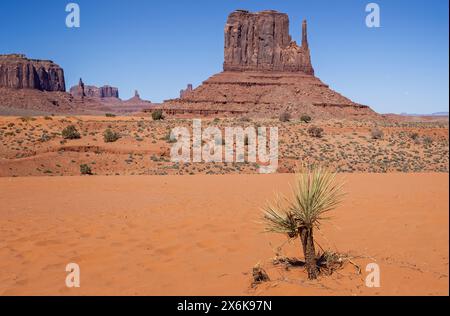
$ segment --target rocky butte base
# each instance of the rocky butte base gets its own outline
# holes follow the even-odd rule
[[[314,75],[309,49],[306,20],[302,24],[302,45],[298,46],[289,35],[289,20],[287,15],[274,11],[266,11],[255,13],[239,10],[229,15],[225,30],[225,52],[224,71],[211,77],[197,88],[184,94],[181,98],[166,101],[161,108],[168,114],[177,115],[232,116],[247,115],[257,117],[276,117],[287,111],[293,116],[306,114],[319,118],[375,118],[380,117],[369,107],[355,103],[331,89]]]

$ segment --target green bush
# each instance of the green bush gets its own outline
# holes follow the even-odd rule
[[[80,173],[83,175],[91,175],[93,174],[91,169],[87,164],[84,164],[80,165]]]
[[[307,124],[311,122],[312,120],[312,118],[308,115],[303,115],[303,117],[302,115],[300,119],[301,121],[302,122],[307,123]]]
[[[79,133],[74,125],[69,125],[71,126],[67,126],[62,132],[62,137],[65,139],[80,139],[81,137],[80,133]]]
[[[157,110],[152,112],[152,117],[154,121],[164,120],[164,118],[165,118],[163,113],[162,110]]]
[[[106,143],[110,143],[115,142],[120,139],[120,135],[119,134],[115,132],[110,129],[106,129],[104,132],[103,137],[104,135],[104,142]]]

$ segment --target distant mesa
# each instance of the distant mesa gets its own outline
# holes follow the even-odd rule
[[[193,91],[193,86],[192,84],[188,84],[186,89],[182,89],[180,92],[180,98],[184,98],[186,96],[191,92]]]
[[[56,91],[65,92],[66,89],[63,69],[52,61],[46,60],[28,59],[24,54],[9,54],[5,55],[0,55],[0,87],[16,89],[34,89],[42,91]]]
[[[430,113],[426,114],[422,113],[423,114],[413,113],[402,113],[399,115],[404,116],[419,116],[442,117],[447,117],[449,116],[449,112],[438,112],[434,113]]]
[[[78,85],[71,87],[70,90],[71,95],[77,98],[82,98],[86,97],[95,98],[119,98],[119,92],[118,88],[107,85],[100,87],[90,85],[86,86],[81,78],[80,79]]]
[[[366,117],[373,118],[379,116],[367,106],[355,103],[331,89],[315,76],[308,39],[308,25],[305,19],[302,24],[302,34],[300,47],[289,35],[289,19],[286,14],[271,10],[254,13],[244,10],[236,10],[229,15],[224,30],[224,55],[223,72],[212,76],[194,90],[189,89],[181,91],[179,99],[166,100],[160,108],[170,115],[238,116],[243,115],[266,117],[276,117],[285,112],[295,115],[307,114],[322,118],[347,117],[361,118]]]

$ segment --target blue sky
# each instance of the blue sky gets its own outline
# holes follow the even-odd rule
[[[22,1],[0,1],[0,53],[23,53],[33,58],[52,59],[64,68],[68,88],[76,83],[81,76],[86,84],[101,85],[108,84],[119,87],[122,98],[129,98],[137,88],[142,97],[156,102],[177,97],[180,89],[191,83],[196,86],[213,74],[222,71],[223,55],[223,31],[227,15],[235,9],[259,10],[274,9],[290,14],[292,38],[300,42],[301,21],[305,18],[309,20],[309,39],[313,62],[317,76],[334,89],[357,102],[369,105],[380,113],[429,113],[448,110],[449,98],[449,68],[448,0],[283,0],[71,0],[20,0]],[[65,5],[70,2],[79,3],[81,10],[81,26],[78,30],[65,27]],[[365,24],[365,5],[370,2],[379,3],[381,10],[381,28],[367,28]]]

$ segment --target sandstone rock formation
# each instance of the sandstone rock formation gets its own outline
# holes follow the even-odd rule
[[[151,102],[150,101],[142,100],[138,91],[139,90],[135,90],[134,96],[131,98],[125,101],[124,100],[124,105],[140,105],[145,103],[146,105],[151,104]]]
[[[250,70],[257,71],[303,72],[307,74],[314,75],[314,70],[311,63],[310,53],[307,38],[307,25],[305,20],[303,24],[302,46],[298,46],[291,38],[289,34],[289,20],[288,15],[274,11],[264,11],[257,13],[252,13],[247,11],[239,10],[229,15],[227,23],[225,27],[225,52],[224,71],[246,71]]]
[[[188,95],[188,93],[192,92],[193,90],[193,86],[192,84],[188,84],[186,89],[182,89],[180,92],[180,98],[183,98]]]
[[[82,98],[83,100],[86,95],[85,90],[85,86],[81,78],[80,77],[79,83],[76,89],[77,89],[76,91],[76,95],[81,98]]]
[[[85,97],[98,98],[119,98],[119,93],[118,88],[113,87],[106,85],[101,87],[91,86],[85,86],[81,78],[77,86],[73,86],[70,90],[70,92],[74,97],[81,98]]]
[[[188,116],[196,115],[215,116],[235,116],[246,115],[258,117],[278,117],[283,112],[288,111],[293,117],[305,114],[322,118],[373,118],[378,115],[367,106],[355,103],[331,89],[319,79],[315,77],[311,61],[306,20],[302,26],[302,43],[300,47],[289,37],[289,20],[287,15],[274,11],[265,11],[257,13],[239,10],[230,14],[225,29],[224,71],[211,77],[196,89],[182,94],[181,98],[167,101],[160,107],[166,114]]]
[[[0,55],[0,115],[4,113],[16,115],[44,115],[57,113],[84,114],[123,113],[139,112],[153,104],[141,99],[137,90],[134,97],[126,101],[120,100],[118,89],[110,86],[97,87],[85,85],[81,78],[76,86],[70,88],[70,94],[65,92],[64,72],[59,66],[50,61],[32,60],[27,58],[23,55],[16,54],[12,55]]]
[[[0,55],[0,87],[18,89],[35,89],[43,91],[56,91],[65,92],[66,89],[65,85],[64,72],[62,68],[50,60],[42,60],[28,59],[24,54],[11,54],[7,55]]]

